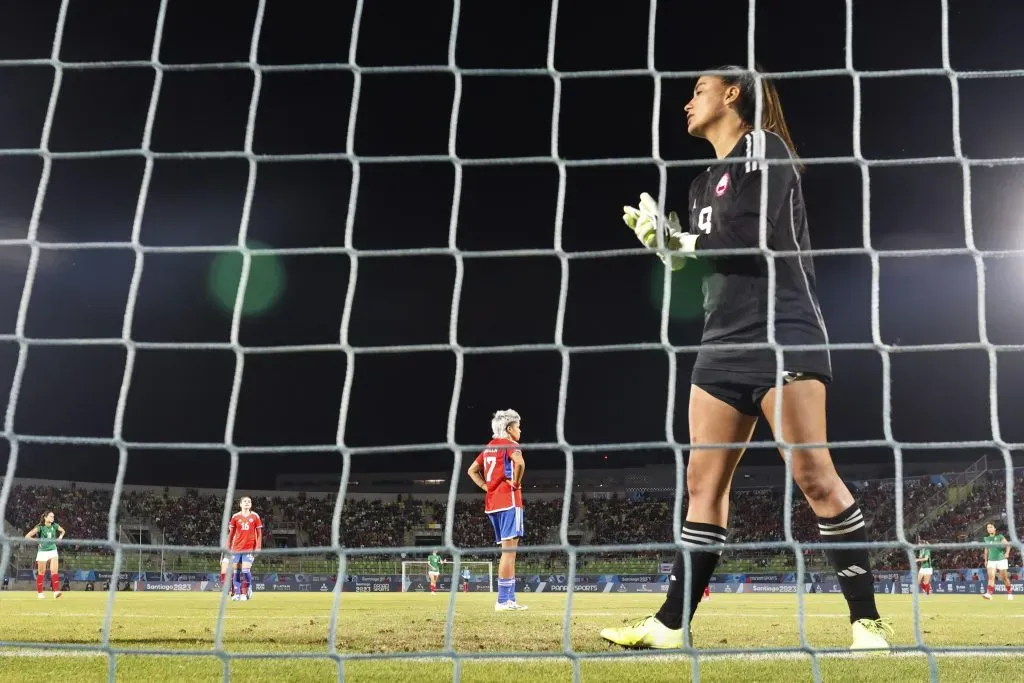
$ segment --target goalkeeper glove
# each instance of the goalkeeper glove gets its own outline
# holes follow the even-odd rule
[[[683,230],[676,212],[671,211],[666,219],[659,214],[657,201],[647,192],[641,194],[639,207],[624,206],[623,220],[634,233],[640,242],[649,248],[658,248],[659,225],[664,245],[668,249],[682,253],[669,255],[659,252],[658,257],[674,271],[682,269],[685,265],[685,257],[695,257],[695,244],[697,237]]]

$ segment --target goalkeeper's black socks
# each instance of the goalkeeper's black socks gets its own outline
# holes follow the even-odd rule
[[[879,619],[879,614],[875,603],[874,578],[871,570],[868,550],[864,548],[827,550],[826,554],[837,575],[838,581],[849,606],[851,623],[861,619]],[[822,542],[829,543],[867,542],[867,537],[864,519],[858,505],[855,503],[838,515],[831,518],[817,518]]]
[[[686,521],[683,525],[682,534],[682,541],[690,550],[691,579],[689,620],[691,620],[718,562],[721,551],[700,551],[701,546],[721,544],[726,541],[727,529],[716,525]],[[655,616],[662,624],[671,629],[682,629],[685,581],[685,568],[683,552],[678,552],[675,559],[665,602]]]

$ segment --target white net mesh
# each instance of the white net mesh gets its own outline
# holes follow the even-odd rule
[[[48,67],[55,73],[38,147],[3,149],[2,156],[41,158],[42,172],[26,235],[0,239],[0,248],[26,247],[30,254],[13,333],[0,335],[0,341],[17,344],[18,352],[3,430],[11,448],[0,500],[0,518],[7,508],[23,444],[53,444],[115,447],[119,453],[106,541],[84,540],[80,544],[113,548],[115,576],[138,544],[120,543],[115,521],[131,450],[227,450],[231,459],[221,529],[225,540],[242,456],[247,453],[336,452],[344,459],[328,550],[338,554],[340,576],[346,573],[346,559],[380,549],[342,549],[340,526],[354,455],[449,450],[454,454],[443,549],[453,557],[456,576],[466,550],[454,541],[456,486],[466,468],[462,453],[483,445],[458,443],[456,429],[467,355],[547,351],[560,356],[555,442],[530,444],[532,449],[554,449],[564,453],[566,474],[558,543],[532,550],[564,552],[568,556],[569,588],[562,623],[562,651],[545,653],[463,652],[454,648],[455,594],[449,600],[443,650],[433,652],[362,654],[339,651],[337,634],[342,582],[335,583],[326,655],[337,662],[341,681],[347,660],[430,656],[452,659],[457,680],[464,659],[498,657],[566,658],[572,662],[574,680],[580,680],[580,660],[630,655],[577,651],[571,637],[576,560],[581,553],[676,549],[676,543],[572,546],[569,536],[575,453],[669,448],[675,459],[674,538],[680,537],[684,490],[683,444],[675,436],[677,354],[697,351],[696,344],[679,345],[670,340],[671,280],[666,270],[658,342],[569,345],[565,341],[570,262],[633,255],[639,250],[567,251],[563,243],[568,168],[653,164],[658,170],[657,196],[665,202],[670,168],[706,166],[708,159],[672,160],[662,156],[661,121],[663,81],[698,77],[699,71],[660,71],[654,62],[658,2],[648,8],[646,67],[630,69],[558,70],[555,59],[560,2],[551,2],[545,67],[521,69],[463,68],[455,61],[463,4],[453,1],[446,64],[415,66],[361,66],[357,60],[365,2],[356,2],[346,62],[276,65],[258,62],[261,35],[266,29],[267,0],[258,1],[247,62],[165,64],[160,56],[169,2],[160,0],[150,59],[139,61],[68,62],[60,59],[70,0],[61,1],[49,59],[0,60],[0,68]],[[1004,439],[998,414],[998,353],[1024,351],[1024,345],[991,343],[986,318],[986,259],[1020,255],[1020,249],[982,250],[976,245],[971,198],[972,170],[978,166],[1019,165],[1021,157],[971,159],[964,154],[960,126],[960,80],[1021,77],[1023,70],[957,72],[950,63],[949,0],[941,1],[942,67],[866,71],[853,67],[853,0],[845,0],[845,63],[843,67],[770,73],[775,80],[848,76],[853,86],[853,155],[803,158],[808,166],[846,164],[861,171],[862,246],[815,251],[822,256],[865,255],[871,263],[871,342],[830,344],[832,351],[875,351],[882,357],[884,438],[839,440],[826,444],[834,449],[878,447],[895,453],[895,477],[902,482],[905,450],[983,448],[999,450],[1005,463],[1006,527],[1013,546],[1020,548],[1014,516],[1011,450],[1022,447]],[[338,351],[347,357],[334,443],[248,447],[237,445],[235,431],[245,362],[254,355]],[[124,437],[125,414],[138,351],[147,350],[224,351],[234,353],[234,372],[222,442],[131,442]],[[348,438],[356,356],[433,351],[454,354],[454,378],[445,441],[386,446],[353,447]],[[576,446],[565,435],[571,356],[617,351],[658,351],[667,355],[668,384],[663,440]],[[348,280],[337,343],[253,346],[240,342],[241,320],[254,257],[334,253],[349,259]],[[49,345],[122,347],[127,355],[110,437],[48,436],[16,433],[14,424],[30,350]],[[891,354],[979,350],[987,355],[991,436],[971,441],[900,442],[892,432]],[[164,253],[240,253],[241,273],[227,342],[142,342],[131,337],[146,256]],[[925,256],[969,256],[974,262],[977,287],[978,342],[894,345],[883,341],[880,318],[880,276],[882,259]],[[454,259],[454,284],[446,342],[366,346],[351,342],[351,328],[361,262],[382,257],[441,256]],[[37,338],[26,335],[26,322],[42,253],[87,250],[131,250],[134,263],[120,338]],[[553,342],[468,347],[459,341],[459,316],[467,259],[555,257],[560,265]],[[242,160],[249,165],[237,241],[234,245],[158,246],[145,244],[140,234],[156,160]],[[248,234],[258,173],[263,164],[291,161],[342,161],[352,165],[343,246],[252,249]],[[552,248],[466,251],[456,244],[465,167],[552,164],[558,177]],[[443,163],[455,169],[447,247],[357,249],[354,242],[362,170],[365,164]],[[872,245],[870,171],[875,167],[954,164],[962,173],[965,247],[881,250]],[[54,160],[132,157],[145,160],[130,241],[42,241],[38,234]],[[455,79],[446,153],[369,156],[356,153],[356,131],[365,74],[439,73]],[[506,75],[549,77],[553,86],[549,152],[544,155],[463,159],[456,153],[464,78]],[[71,71],[149,67],[154,75],[141,143],[134,148],[71,152],[52,152],[50,139],[65,74]],[[264,77],[274,72],[347,71],[353,80],[344,152],[290,154],[256,153],[254,148]],[[239,150],[155,152],[151,146],[164,78],[170,71],[243,70],[252,73],[252,84],[243,146]],[[650,156],[569,159],[559,149],[564,85],[569,79],[648,77],[654,80]],[[952,155],[870,160],[862,152],[862,83],[866,80],[919,76],[948,77],[952,101]],[[804,628],[804,549],[816,547],[795,540],[792,533],[793,487],[787,458],[785,541],[729,545],[730,550],[786,548],[796,557],[800,648],[758,648],[757,655],[809,653],[815,681],[821,679],[818,656],[836,651],[813,646]],[[99,645],[0,642],[0,646],[99,651],[110,655],[109,678],[115,680],[117,654],[129,652],[110,643],[115,594],[112,586]],[[228,654],[222,641],[227,595],[223,595],[214,638],[214,654],[227,664],[232,658],[258,656],[273,658],[324,657],[302,653]],[[928,653],[932,681],[938,676],[935,654],[965,649],[925,646],[914,589],[914,644],[900,649]],[[895,486],[896,547],[906,551],[913,567],[914,540],[905,535],[903,486]],[[756,2],[749,0],[746,67],[755,66]],[[19,539],[4,535],[0,575],[5,573]],[[740,251],[774,257],[788,255],[766,248],[764,221],[760,248]],[[752,649],[724,648],[715,655],[750,655]],[[774,303],[774,258],[767,258],[771,275],[769,301]],[[694,681],[699,678],[697,651],[690,651]],[[756,447],[785,447],[784,443],[760,442]],[[934,544],[937,549],[972,545]],[[770,332],[770,346],[782,354]]]

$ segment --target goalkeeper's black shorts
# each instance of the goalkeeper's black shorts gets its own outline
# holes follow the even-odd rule
[[[743,373],[703,368],[694,368],[690,382],[745,415],[757,417],[761,415],[761,403],[768,392],[776,386],[776,378],[774,373]],[[830,382],[830,376],[808,372],[783,372],[783,382],[787,383],[808,379],[816,379],[826,384]]]

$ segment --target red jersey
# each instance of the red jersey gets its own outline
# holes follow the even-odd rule
[[[513,475],[513,461],[510,455],[519,449],[519,444],[511,439],[497,438],[490,441],[487,448],[478,455],[476,462],[482,469],[487,488],[485,496],[485,513],[491,513],[523,506],[521,488],[513,489],[510,483]]]
[[[229,525],[229,531],[230,547],[232,551],[241,552],[257,550],[257,535],[262,529],[262,523],[258,514],[251,511],[247,515],[241,512],[236,512],[231,518]]]

